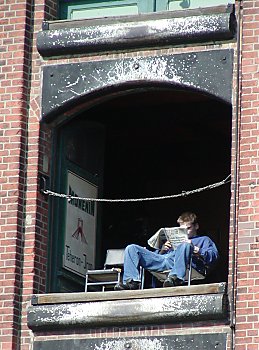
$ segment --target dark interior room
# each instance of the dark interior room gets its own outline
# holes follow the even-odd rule
[[[148,238],[161,227],[177,226],[176,220],[183,211],[193,211],[198,215],[201,233],[210,236],[218,246],[221,258],[220,267],[212,278],[212,282],[227,281],[230,190],[230,184],[184,196],[184,191],[192,191],[223,180],[230,174],[231,156],[231,106],[201,94],[187,91],[156,91],[137,92],[111,99],[84,112],[79,118],[84,122],[94,121],[101,124],[105,131],[102,197],[112,199],[149,198],[180,194],[177,198],[154,200],[146,200],[135,202],[104,203],[98,204],[101,215],[100,226],[102,255],[98,264],[102,265],[106,249],[111,248],[121,248],[130,243],[135,243],[146,247]],[[84,132],[81,125],[79,132]]]

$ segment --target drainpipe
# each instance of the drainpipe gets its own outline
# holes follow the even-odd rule
[[[237,230],[237,201],[239,190],[238,184],[239,178],[238,174],[239,166],[239,125],[241,113],[241,98],[240,94],[241,90],[241,83],[240,79],[241,73],[241,64],[242,54],[241,50],[242,36],[242,18],[243,0],[238,0],[238,12],[237,35],[237,61],[236,90],[235,113],[235,143],[234,166],[234,185],[233,190],[234,194],[233,209],[233,232],[232,255],[231,282],[230,305],[230,316],[231,338],[231,350],[235,350],[235,337],[236,315],[236,276],[237,267],[236,264],[236,251]]]

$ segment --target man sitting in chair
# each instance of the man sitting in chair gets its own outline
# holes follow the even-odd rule
[[[163,244],[161,248],[155,251],[151,251],[135,244],[128,245],[125,250],[124,259],[124,266],[123,283],[118,284],[113,288],[116,290],[132,290],[139,289],[141,284],[140,267],[142,267],[151,271],[162,272],[160,271],[170,270],[168,276],[163,285],[165,287],[170,287],[183,285],[184,283],[187,268],[192,256],[192,267],[202,274],[204,273],[206,267],[212,266],[217,260],[219,256],[217,248],[214,242],[207,236],[199,236],[197,232],[199,226],[196,214],[190,212],[186,212],[181,214],[177,221],[180,227],[187,229],[188,236],[184,242],[179,244],[175,250],[172,247],[171,243],[167,241]]]

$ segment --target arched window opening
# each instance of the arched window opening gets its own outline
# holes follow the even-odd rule
[[[146,198],[174,194],[203,187],[226,178],[230,173],[231,145],[231,106],[201,94],[184,91],[158,91],[138,92],[118,97],[83,111],[68,124],[64,124],[57,132],[58,151],[55,172],[55,189],[65,192],[67,176],[64,172],[71,171],[97,187],[97,197],[108,198]],[[148,238],[160,227],[176,226],[177,216],[187,209],[196,212],[199,218],[200,232],[209,235],[216,243],[220,252],[220,267],[208,278],[207,283],[227,281],[230,190],[230,186],[227,184],[218,188],[187,196],[165,200],[124,203],[97,203],[96,235],[94,245],[96,267],[101,267],[104,261],[105,253],[108,248],[121,248],[132,242],[146,246]],[[65,212],[64,201],[60,205],[60,199],[54,199],[56,214],[53,223],[52,262],[58,267],[52,272],[50,291],[83,291],[83,277],[64,266],[64,254],[68,253],[64,244],[64,223],[63,216]],[[145,287],[149,288],[149,278]],[[59,277],[53,279],[54,274]]]

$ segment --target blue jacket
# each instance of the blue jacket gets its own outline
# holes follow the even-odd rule
[[[207,236],[196,236],[190,239],[192,240],[193,245],[199,247],[199,252],[198,256],[200,255],[206,265],[210,265],[216,262],[216,261],[219,257],[219,254],[216,246],[214,242]]]
[[[196,236],[191,238],[193,245],[199,247],[199,253],[193,255],[192,264],[193,268],[197,270],[199,272],[203,274],[205,274],[205,270],[211,266],[218,260],[219,256],[219,254],[216,246],[214,242],[207,236],[200,236]],[[165,254],[169,253],[173,249],[169,249]],[[158,253],[159,251],[160,250],[155,251]]]
[[[216,246],[214,242],[207,236],[196,236],[192,238],[191,239],[193,245],[199,247],[199,252],[197,255],[193,255],[192,264],[193,267],[199,272],[203,274],[206,274],[206,267],[207,269],[210,267],[218,260],[219,256],[219,254]]]

